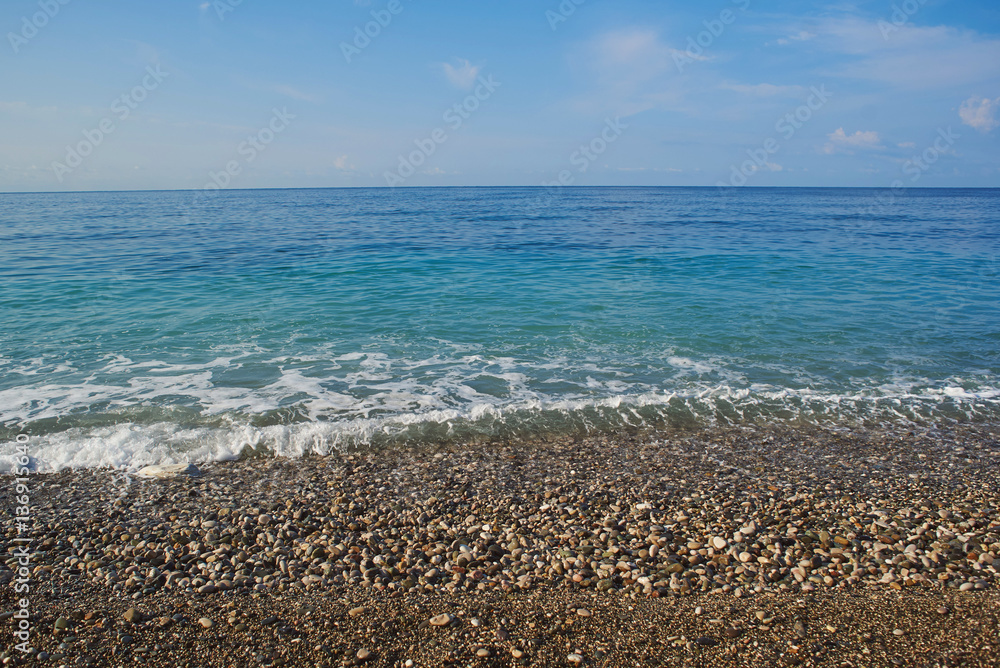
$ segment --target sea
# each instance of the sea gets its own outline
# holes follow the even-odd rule
[[[37,472],[314,454],[372,448],[448,445],[641,431],[772,425],[833,428],[933,428],[959,423],[997,423],[1000,411],[1000,189],[921,189],[575,188],[436,188],[0,194],[0,468],[7,469],[21,447]]]

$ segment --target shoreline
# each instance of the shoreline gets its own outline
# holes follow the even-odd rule
[[[98,470],[67,471],[31,477],[33,647],[64,664],[131,665],[140,654],[148,665],[342,665],[363,660],[372,665],[443,665],[450,656],[456,664],[554,665],[683,665],[755,665],[776,659],[788,665],[908,665],[965,659],[968,665],[997,665],[1000,550],[1000,429],[994,425],[966,425],[931,431],[750,427],[441,448],[436,452],[397,449],[298,459],[255,459],[202,465],[200,477],[157,480],[126,479]],[[9,555],[0,574],[3,613],[15,606]],[[8,545],[17,533],[9,515],[3,524]],[[16,661],[43,662],[8,650]]]

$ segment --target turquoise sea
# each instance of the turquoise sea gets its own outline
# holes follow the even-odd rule
[[[837,427],[990,422],[1000,418],[1000,190],[910,190],[891,199],[881,190],[835,189],[596,188],[457,188],[96,193],[0,194],[0,464],[14,452],[17,434],[26,434],[36,469],[214,460],[265,452],[288,456],[368,445],[445,442],[632,429],[768,423],[819,424]]]

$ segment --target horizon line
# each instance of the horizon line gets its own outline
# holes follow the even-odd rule
[[[469,189],[541,189],[554,191],[592,189],[709,189],[729,191],[744,190],[786,190],[790,189],[837,190],[899,190],[891,186],[731,186],[707,185],[564,185],[556,186],[534,185],[426,185],[424,186],[330,186],[231,188],[220,189],[184,188],[101,190],[0,191],[0,195],[104,194],[123,193],[177,193],[200,192],[213,194],[266,191],[323,190],[386,190]],[[903,186],[903,191],[933,190],[1000,190],[1000,186]]]

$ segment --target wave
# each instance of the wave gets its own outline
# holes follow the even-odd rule
[[[944,422],[993,422],[1000,419],[1000,389],[985,386],[971,390],[959,384],[917,387],[895,383],[851,393],[836,393],[765,386],[732,387],[725,384],[686,391],[655,391],[587,398],[533,398],[501,403],[470,400],[462,406],[314,419],[303,406],[292,406],[256,413],[228,410],[211,414],[186,407],[136,406],[121,410],[34,420],[23,426],[6,426],[0,434],[0,469],[9,470],[17,450],[16,435],[27,432],[30,467],[39,472],[53,472],[68,468],[120,467],[135,468],[151,464],[220,461],[257,456],[303,457],[357,449],[537,438],[558,435],[587,435],[620,431],[768,423],[835,426],[869,426],[891,424],[938,424]]]

